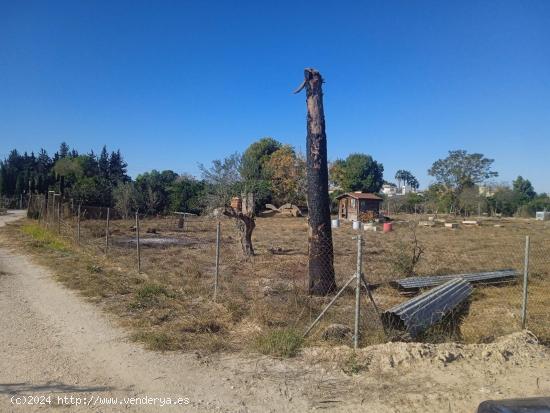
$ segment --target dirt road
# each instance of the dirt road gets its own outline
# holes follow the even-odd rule
[[[304,412],[313,410],[379,412],[472,412],[482,399],[550,394],[550,353],[528,334],[517,334],[490,345],[471,346],[392,343],[361,350],[357,362],[365,367],[358,375],[346,375],[337,360],[349,356],[348,349],[325,350],[309,349],[298,359],[287,361],[232,355],[203,357],[193,354],[151,352],[128,340],[128,334],[96,306],[54,281],[50,272],[32,263],[30,258],[10,248],[0,230],[0,346],[0,412],[111,412],[128,411],[165,412],[209,411],[232,412]],[[0,217],[0,227],[10,220],[18,219],[22,214],[13,213]],[[14,405],[14,401],[24,402],[26,396],[34,396],[38,404]],[[181,404],[160,406],[168,398]]]

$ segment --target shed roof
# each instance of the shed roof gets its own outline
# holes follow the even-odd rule
[[[375,194],[371,193],[357,192],[349,192],[340,195],[335,198],[337,199],[341,199],[347,197],[349,197],[357,199],[365,199],[379,201],[383,201],[383,198],[380,197]]]

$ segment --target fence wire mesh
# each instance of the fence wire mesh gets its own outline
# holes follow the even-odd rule
[[[165,334],[171,348],[185,348],[199,345],[243,347],[256,333],[290,328],[303,333],[334,296],[318,297],[308,295],[308,227],[306,219],[291,217],[257,218],[253,239],[256,255],[248,259],[243,258],[236,222],[231,219],[178,214],[159,215],[139,214],[140,236],[140,267],[145,276],[137,274],[136,216],[111,208],[88,206],[56,197],[33,196],[29,200],[28,215],[90,256],[97,267],[115,268],[118,279],[110,278],[99,270],[91,275],[115,291],[101,291],[103,295],[117,296],[125,309],[140,319],[149,334]],[[354,238],[360,232],[364,240],[362,270],[378,309],[383,311],[410,299],[391,286],[389,281],[414,276],[433,276],[478,273],[509,269],[518,274],[513,282],[498,284],[476,284],[466,309],[460,315],[458,322],[428,330],[420,339],[431,341],[459,340],[465,342],[486,342],[521,329],[524,263],[525,259],[525,236],[530,235],[527,327],[543,341],[550,342],[550,227],[547,222],[516,219],[484,219],[465,225],[457,216],[395,215],[391,232],[383,232],[381,224],[376,225],[377,230],[353,229],[351,223],[342,222],[339,228],[332,228],[335,277],[337,288],[342,287],[357,270],[357,242]],[[353,329],[355,294],[353,281],[307,339],[317,342],[351,343]],[[361,293],[360,346],[393,340],[363,288]],[[212,305],[216,259],[216,223],[220,221],[220,244],[219,281],[216,305]],[[457,222],[459,228],[447,228],[444,223]]]

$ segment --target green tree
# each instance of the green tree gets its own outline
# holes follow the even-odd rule
[[[478,187],[470,187],[465,189],[458,195],[458,207],[461,213],[465,215],[474,215],[486,210],[487,204],[487,198],[479,194],[479,190]]]
[[[62,142],[60,145],[60,148],[58,152],[59,156],[59,158],[64,158],[68,156],[69,154],[70,149],[66,142]]]
[[[111,182],[114,186],[121,182],[129,182],[130,178],[127,174],[127,164],[124,160],[119,149],[115,151],[111,152],[109,159],[109,178]]]
[[[402,188],[401,187],[402,182],[404,186],[407,186],[415,190],[419,188],[419,183],[417,179],[410,171],[406,170],[398,170],[395,175],[395,178],[398,182],[398,188]]]
[[[242,156],[239,168],[240,175],[242,180],[242,191],[255,194],[255,205],[256,210],[260,209],[267,203],[272,201],[271,182],[268,169],[268,164],[272,155],[278,151],[283,145],[278,141],[272,138],[267,137],[251,144],[245,151]]]
[[[537,211],[550,211],[550,197],[546,193],[542,193],[535,196],[527,205],[527,210],[530,216],[534,216]]]
[[[519,203],[525,204],[531,201],[536,197],[536,193],[531,183],[528,179],[524,179],[522,176],[518,176],[513,182],[513,186],[512,187],[518,198]]]
[[[138,175],[135,182],[136,188],[141,195],[138,206],[139,210],[151,214],[155,214],[168,212],[169,208],[169,189],[176,180],[178,176],[175,172],[168,170],[160,172],[156,170],[151,170],[153,171]]]
[[[113,190],[113,194],[114,206],[119,210],[125,220],[129,217],[131,211],[136,209],[140,202],[140,194],[136,191],[134,183],[130,182],[124,182],[116,186]]]
[[[350,155],[344,160],[338,160],[333,163],[331,170],[332,180],[345,191],[379,192],[383,184],[383,173],[384,169],[382,164],[374,160],[370,155],[356,153]]]
[[[244,181],[252,181],[266,179],[266,164],[269,160],[272,154],[282,147],[282,144],[278,141],[269,137],[261,139],[258,141],[251,144],[245,151],[242,156],[242,159],[239,168],[240,175]]]
[[[515,214],[518,208],[518,199],[517,194],[511,189],[507,186],[501,186],[496,188],[493,195],[487,199],[490,211],[494,213],[501,214],[507,216],[511,216]]]
[[[108,180],[110,175],[109,158],[109,154],[108,154],[106,146],[104,145],[101,152],[99,157],[98,162],[99,175],[103,178],[107,180]]]
[[[400,189],[402,185],[402,184],[405,180],[407,171],[401,169],[397,171],[394,177],[397,181],[398,182],[397,187]]]
[[[205,186],[203,181],[196,180],[194,177],[185,175],[179,175],[169,188],[170,209],[174,211],[194,213],[197,214],[201,212],[201,198]]]
[[[414,190],[417,190],[419,187],[419,182],[415,176],[409,173],[409,174],[406,181],[407,185]]]
[[[296,154],[295,150],[289,145],[284,145],[272,154],[266,165],[266,170],[269,177],[270,186],[274,203],[280,206],[286,203],[301,204],[305,204],[305,198],[306,184],[305,179],[306,169],[305,160]]]
[[[478,153],[469,154],[466,150],[452,150],[446,158],[437,160],[428,171],[429,175],[434,177],[439,187],[443,186],[446,190],[446,196],[450,196],[450,209],[459,210],[458,201],[460,193],[466,188],[471,188],[480,183],[490,178],[498,176],[498,173],[491,169],[494,160],[487,158],[482,154]]]
[[[439,183],[435,183],[430,185],[426,193],[427,207],[435,213],[440,212],[445,212],[449,211],[453,208],[454,204],[454,196],[452,191],[443,184]]]
[[[465,187],[471,187],[484,181],[490,178],[498,176],[498,173],[490,170],[494,160],[486,158],[484,155],[477,153],[468,154],[466,150],[452,150],[446,158],[437,160],[428,171],[429,175],[434,177],[438,183],[443,184],[452,190],[457,194]]]

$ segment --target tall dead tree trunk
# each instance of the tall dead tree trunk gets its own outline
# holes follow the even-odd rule
[[[330,218],[330,202],[328,188],[327,144],[324,115],[322,86],[323,80],[321,74],[314,69],[309,68],[304,71],[305,78],[303,84],[297,89],[296,93],[305,87],[306,91],[307,119],[307,198],[309,213],[309,293],[316,295],[326,295],[336,289],[333,259],[333,248]]]

